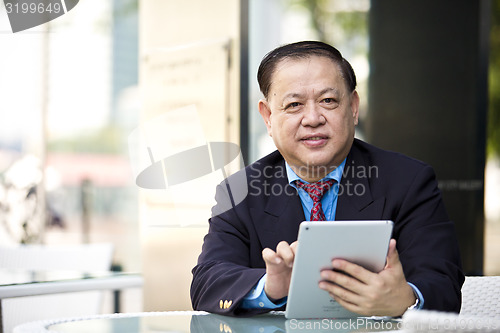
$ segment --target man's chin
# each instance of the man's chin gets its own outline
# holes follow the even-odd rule
[[[304,160],[304,162],[302,165],[302,169],[310,171],[308,172],[314,171],[320,174],[325,173],[325,175],[332,171],[335,167],[331,165],[331,159],[329,160],[315,159],[310,159],[308,160]]]
[[[331,167],[334,159],[331,153],[329,155],[325,152],[317,152],[319,153],[306,154],[302,155],[302,160],[304,164],[302,164],[306,167],[316,168],[320,167],[322,168],[327,167]]]

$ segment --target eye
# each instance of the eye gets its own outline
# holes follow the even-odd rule
[[[331,108],[335,108],[339,105],[339,101],[338,103],[337,99],[329,97],[330,98],[324,98],[321,103],[325,105],[325,107]]]
[[[298,108],[301,104],[302,103],[297,102],[293,102],[288,104],[287,104],[285,108],[285,110],[294,109]]]

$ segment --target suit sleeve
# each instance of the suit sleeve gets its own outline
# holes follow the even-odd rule
[[[464,279],[458,245],[454,225],[448,218],[437,183],[434,171],[430,166],[426,166],[415,177],[406,194],[402,194],[404,198],[396,219],[397,223],[394,232],[400,258],[407,281],[414,284],[421,292],[424,298],[424,309],[429,309],[454,312],[459,312],[461,305],[461,289]]]
[[[198,259],[198,264],[192,269],[193,277],[191,288],[191,298],[193,309],[228,315],[251,315],[268,311],[259,309],[242,309],[238,306],[243,299],[258,282],[265,273],[265,266],[253,267],[250,258],[250,245],[252,241],[249,232],[248,212],[245,213],[245,202],[241,203],[238,208],[232,207],[231,196],[223,184],[217,187],[216,198],[217,203],[212,212],[212,216],[209,222],[209,233],[205,236],[201,254]],[[238,210],[242,210],[242,214],[238,214]]]

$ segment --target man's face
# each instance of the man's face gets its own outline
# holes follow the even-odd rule
[[[319,180],[341,163],[348,154],[354,138],[354,129],[358,122],[358,114],[359,98],[356,92],[350,93],[340,73],[338,66],[331,60],[325,57],[312,56],[304,59],[285,59],[279,62],[273,75],[268,98],[259,102],[259,110],[265,121],[269,135],[273,138],[275,145],[288,163],[297,174],[306,181],[314,181]]]

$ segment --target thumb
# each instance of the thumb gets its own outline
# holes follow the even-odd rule
[[[400,264],[399,257],[396,247],[396,241],[395,239],[391,239],[389,245],[386,268],[389,267],[394,267]]]

